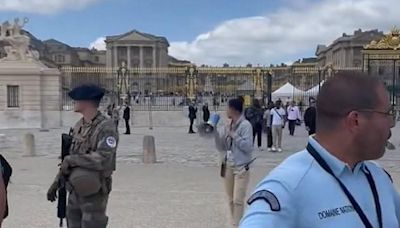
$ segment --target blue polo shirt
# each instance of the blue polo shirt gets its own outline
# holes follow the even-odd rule
[[[278,203],[262,199],[255,200],[248,208],[239,226],[241,228],[338,228],[347,227],[351,228],[366,227],[336,180],[320,166],[306,149],[289,157],[273,170],[269,174],[256,188],[255,193],[266,189],[272,195],[269,199],[276,200]],[[332,155],[327,151],[314,139],[310,137],[309,142],[326,162],[335,174],[343,183],[355,199],[374,228],[379,226],[373,194],[365,174],[367,167],[373,177],[379,197],[382,213],[383,228],[389,228],[400,227],[400,197],[384,170],[374,162],[370,161],[360,162],[351,170],[349,166]]]

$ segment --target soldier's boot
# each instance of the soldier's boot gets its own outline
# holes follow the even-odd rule
[[[108,218],[105,214],[104,212],[92,212],[90,213],[83,213],[82,222],[82,228],[106,228],[108,223]]]

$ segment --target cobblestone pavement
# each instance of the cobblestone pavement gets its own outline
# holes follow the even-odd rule
[[[198,135],[187,135],[187,127],[177,128],[162,127],[151,130],[144,128],[133,128],[133,135],[121,135],[118,153],[118,164],[117,171],[114,176],[114,186],[109,205],[110,228],[173,228],[187,227],[198,228],[214,228],[227,227],[228,219],[224,190],[218,174],[218,165],[219,155],[215,149],[213,140],[199,137]],[[4,227],[18,228],[22,227],[37,228],[57,227],[58,222],[56,218],[56,205],[45,201],[45,193],[56,172],[60,147],[60,134],[68,129],[53,129],[47,132],[41,132],[37,130],[0,130],[0,150],[10,161],[14,167],[14,174],[9,188],[10,216],[6,221]],[[272,153],[264,151],[255,151],[257,159],[252,169],[250,189],[275,166],[292,153],[301,150],[306,145],[307,137],[304,128],[299,127],[294,137],[288,136],[285,128],[283,148],[284,153]],[[387,152],[379,161],[393,176],[397,187],[400,187],[400,149]],[[156,146],[158,163],[153,165],[145,165],[141,164],[142,154],[142,140],[144,135],[154,135],[156,139]],[[35,135],[37,156],[33,157],[23,157],[21,139],[25,132],[31,132]],[[400,142],[400,127],[393,129],[393,142],[397,147]],[[264,134],[263,142],[267,141]]]

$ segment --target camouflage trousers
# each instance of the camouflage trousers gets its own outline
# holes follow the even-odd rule
[[[101,192],[87,197],[81,197],[72,191],[69,195],[67,209],[67,220],[68,228],[106,228],[108,222],[108,218],[106,215],[106,210],[108,199],[108,195]]]

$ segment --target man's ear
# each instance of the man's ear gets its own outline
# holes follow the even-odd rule
[[[360,125],[360,115],[359,113],[355,111],[351,111],[346,117],[345,115],[345,124],[348,129],[352,131],[357,131],[359,129]]]

